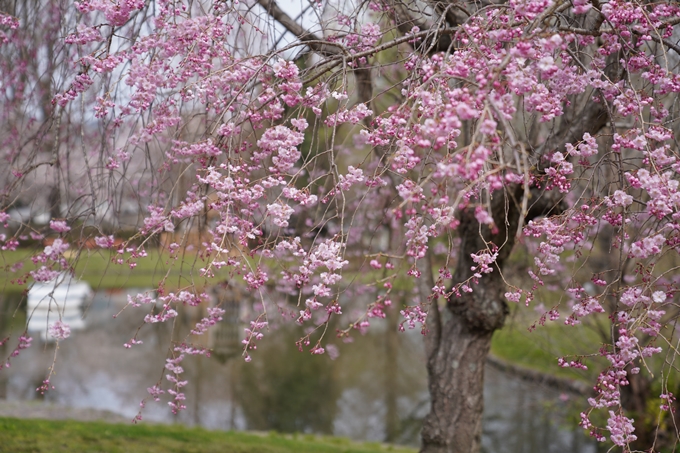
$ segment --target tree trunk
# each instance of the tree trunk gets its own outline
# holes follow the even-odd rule
[[[422,432],[422,453],[469,453],[479,451],[481,445],[484,367],[486,358],[489,351],[493,332],[480,332],[469,329],[464,320],[459,317],[452,317],[442,331],[441,350],[433,366],[429,367],[429,389],[432,400],[431,410],[425,420]]]
[[[481,446],[484,368],[494,331],[502,327],[508,311],[504,298],[505,284],[499,271],[508,257],[515,241],[520,211],[517,203],[511,200],[521,199],[521,188],[517,188],[514,196],[497,196],[492,202],[492,215],[496,222],[496,227],[478,224],[472,208],[462,212],[459,232],[462,240],[459,250],[454,282],[458,284],[468,281],[475,273],[471,269],[476,266],[470,255],[488,249],[498,253],[494,271],[479,278],[479,284],[469,283],[474,292],[450,296],[443,311],[444,316],[439,316],[439,307],[433,303],[427,320],[431,330],[426,339],[426,347],[431,409],[423,424],[421,453],[477,453]]]
[[[482,277],[478,285],[472,284],[473,292],[450,297],[444,310],[447,318],[444,325],[436,303],[431,307],[428,322],[430,333],[425,339],[428,364],[429,389],[432,402],[430,412],[424,421],[421,452],[476,453],[480,450],[482,425],[484,365],[494,331],[502,327],[507,313],[504,295],[505,285],[500,273],[515,244],[520,217],[524,216],[526,221],[540,216],[561,214],[564,207],[559,193],[542,191],[532,186],[530,195],[524,193],[521,186],[505,187],[504,192],[494,192],[489,202],[495,226],[480,225],[474,215],[474,207],[469,207],[461,213],[459,231],[462,241],[458,251],[458,261],[453,285],[467,281],[474,274],[470,269],[476,265],[469,255],[498,246],[498,255],[493,272]],[[558,130],[534,151],[535,161],[540,163],[543,155],[554,150],[564,150],[565,144],[580,141],[586,131],[593,136],[606,125],[609,117],[606,104],[590,102],[581,107],[574,105],[574,119],[562,121]],[[621,80],[624,73],[613,53],[609,70],[612,80]],[[521,200],[527,195],[531,201],[523,213],[520,207]],[[429,296],[432,286],[429,293],[420,287],[421,298]]]
[[[432,402],[430,412],[425,420],[422,433],[423,453],[473,453],[479,451],[481,445],[484,369],[494,331],[502,326],[507,314],[507,305],[503,300],[504,284],[497,270],[494,274],[486,275],[472,293],[463,295],[459,298],[452,298],[447,305],[448,319],[442,327],[441,336],[436,353],[430,357],[428,364],[429,390]]]

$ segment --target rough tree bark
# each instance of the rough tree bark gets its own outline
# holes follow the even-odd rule
[[[475,287],[472,293],[461,293],[460,297],[453,296],[447,301],[441,321],[435,312],[434,332],[426,342],[428,357],[427,365],[431,400],[431,410],[424,422],[422,433],[422,453],[469,453],[478,451],[481,443],[483,399],[484,366],[490,348],[493,332],[503,326],[508,310],[504,297],[505,284],[498,269],[483,277],[483,283]],[[497,232],[492,232],[487,225],[481,226],[475,218],[474,212],[467,210],[462,213],[459,231],[462,241],[459,251],[459,258],[454,278],[456,283],[462,283],[472,276],[471,268],[476,266],[470,255],[495,246],[501,246],[496,264],[502,268],[514,244],[520,216],[520,208],[511,196],[506,195],[492,200],[492,214],[497,224]],[[518,188],[515,195],[520,195],[522,189]],[[431,313],[437,311],[437,307],[431,307]]]

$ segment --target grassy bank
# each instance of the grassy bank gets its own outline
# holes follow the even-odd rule
[[[226,277],[226,271],[216,272],[215,278],[207,279],[199,276],[198,270],[206,265],[195,253],[188,253],[176,260],[170,258],[169,254],[162,252],[157,249],[149,249],[147,257],[136,260],[136,266],[132,269],[128,263],[118,264],[111,261],[116,255],[108,250],[92,250],[84,249],[78,255],[72,254],[68,255],[68,260],[74,267],[76,277],[87,282],[94,288],[99,289],[141,287],[151,287],[157,285],[162,281],[168,289],[180,288],[195,282],[198,286],[208,285]],[[23,266],[17,273],[4,272],[0,273],[0,289],[7,291],[21,291],[26,287],[14,284],[12,280],[25,275],[39,267],[30,260],[33,250],[23,249],[13,251],[4,251],[0,256],[0,266],[6,269],[19,263]]]
[[[391,452],[414,453],[414,449],[371,443],[355,443],[343,438],[321,437],[306,435],[256,434],[252,433],[211,431],[199,428],[188,428],[181,426],[154,425],[110,424],[99,422],[28,420],[0,418],[0,453],[59,453],[63,452],[102,453],[250,453],[366,453]]]
[[[530,322],[510,322],[502,329],[495,332],[492,341],[491,353],[497,357],[511,363],[537,371],[569,379],[583,380],[589,382],[593,382],[600,367],[607,364],[602,357],[589,357],[585,363],[592,365],[596,364],[600,365],[588,370],[580,370],[559,367],[557,361],[558,357],[567,356],[571,360],[576,359],[578,354],[589,355],[597,352],[602,343],[602,339],[593,328],[565,326],[562,322],[548,324],[541,326],[530,332],[527,328]]]

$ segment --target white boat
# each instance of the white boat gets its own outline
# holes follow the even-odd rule
[[[85,321],[83,317],[83,307],[92,297],[93,293],[88,283],[73,278],[70,274],[62,273],[55,279],[48,282],[36,282],[28,289],[27,314],[28,323],[27,328],[29,332],[38,332],[43,341],[55,341],[48,333],[48,327],[56,322],[61,321],[69,326],[71,331],[80,330],[85,327]]]

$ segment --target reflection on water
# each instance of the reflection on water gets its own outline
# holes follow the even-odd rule
[[[486,369],[484,396],[485,400],[484,433],[482,440],[482,453],[514,452],[531,453],[535,452],[548,453],[578,452],[593,453],[597,452],[595,443],[584,435],[584,431],[579,429],[570,430],[565,428],[577,426],[573,412],[571,419],[567,422],[568,412],[564,400],[570,397],[550,389],[542,388],[537,384],[511,378],[488,365]],[[558,429],[560,422],[565,429]]]
[[[257,358],[249,365],[240,368],[236,383],[236,401],[242,409],[248,427],[252,429],[310,433],[315,432],[333,432],[333,425],[337,412],[337,402],[340,396],[341,382],[336,363],[329,360],[309,360],[308,354],[294,353],[289,355],[288,350],[296,339],[292,332],[277,332],[277,337],[283,337],[269,347],[263,347]]]
[[[187,409],[174,417],[165,403],[149,403],[143,413],[145,420],[203,426],[214,429],[248,429],[331,434],[365,440],[388,441],[418,445],[420,422],[428,410],[424,356],[419,332],[396,333],[397,318],[391,315],[367,335],[356,337],[353,344],[337,344],[339,355],[334,361],[328,355],[316,356],[298,352],[294,345],[301,332],[294,326],[284,326],[266,333],[250,363],[242,362],[235,346],[243,326],[237,323],[244,307],[230,306],[218,330],[203,340],[218,353],[211,358],[187,357],[183,363]],[[160,381],[170,338],[180,338],[204,315],[198,310],[186,313],[174,324],[144,325],[138,336],[144,343],[128,350],[124,346],[142,323],[144,307],[125,310],[116,320],[111,317],[127,303],[127,292],[97,292],[86,312],[85,328],[59,344],[55,373],[51,380],[55,388],[43,396],[47,401],[70,406],[104,409],[132,418],[137,414],[140,401],[148,396],[145,389]],[[557,392],[513,379],[487,366],[486,401],[483,447],[485,453],[556,452],[596,452],[594,444],[580,432],[566,429],[565,410]],[[39,397],[35,390],[45,378],[55,353],[55,345],[36,340],[32,347],[23,351],[9,369],[0,371],[0,398],[11,400],[31,400]],[[25,305],[19,310],[21,295],[8,295],[0,300],[0,339],[12,333],[12,340],[0,349],[1,356],[6,358],[26,323]],[[218,291],[216,295],[240,300],[240,296]]]
[[[27,314],[28,318],[27,329],[30,335],[38,335],[42,341],[55,341],[54,337],[48,333],[47,326],[52,325],[57,321],[61,321],[69,326],[70,331],[81,330],[86,326],[83,317],[83,309],[92,296],[92,291],[88,283],[73,279],[68,273],[60,273],[55,280],[44,282],[36,282],[30,288],[27,295]]]

